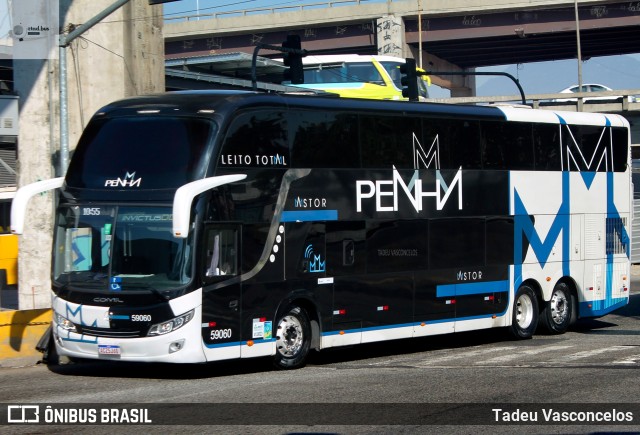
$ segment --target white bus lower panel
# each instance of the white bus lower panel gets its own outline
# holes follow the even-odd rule
[[[181,327],[163,335],[125,338],[99,336],[75,332],[68,327],[70,323],[90,327],[109,328],[109,307],[79,305],[64,300],[54,295],[52,304],[54,312],[52,325],[54,341],[59,355],[78,358],[129,361],[184,363],[196,363],[205,361],[200,331],[201,315],[201,293],[197,291],[171,301],[170,304],[173,310],[178,316],[193,311],[191,318]]]

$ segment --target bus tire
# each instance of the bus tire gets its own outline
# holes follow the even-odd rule
[[[549,333],[556,334],[561,334],[565,332],[571,324],[573,313],[573,303],[571,290],[566,283],[560,282],[554,288],[550,300],[546,303],[541,315],[541,319],[542,323]]]
[[[527,339],[532,337],[537,327],[538,321],[538,301],[535,293],[533,289],[527,285],[522,285],[516,293],[513,306],[512,319],[512,323],[510,327],[511,334],[516,338],[521,339]]]
[[[310,350],[311,340],[311,329],[309,317],[307,313],[302,307],[296,306],[292,306],[282,312],[285,313],[277,320],[276,335],[276,351],[274,361],[276,367],[282,369],[293,369],[303,367]]]

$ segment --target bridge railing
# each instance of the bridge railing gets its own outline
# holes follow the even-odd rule
[[[527,104],[534,108],[592,112],[609,112],[640,111],[640,89],[632,89],[630,90],[618,90],[598,92],[560,93],[539,94],[525,95]],[[509,96],[469,97],[438,98],[428,99],[429,102],[460,104],[498,104],[502,103],[517,104],[522,104],[521,98],[518,94]]]
[[[272,14],[286,12],[291,12],[331,7],[350,5],[359,5],[365,3],[371,3],[371,0],[337,0],[299,5],[286,5],[237,10],[206,13],[191,15],[175,16],[177,17],[167,16],[163,17],[165,21],[187,21],[203,19],[232,17],[247,16],[261,14]]]

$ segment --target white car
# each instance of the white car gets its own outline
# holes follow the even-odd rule
[[[612,89],[606,86],[599,84],[583,84],[581,89],[579,85],[575,85],[558,92],[561,93],[593,92],[613,91]],[[613,101],[622,98],[622,96],[617,96],[604,96],[589,98],[585,98],[584,102],[596,100],[604,100]],[[578,99],[574,98],[569,98],[567,99],[555,99],[552,101],[559,102],[574,102]],[[629,102],[635,102],[636,98],[633,96],[627,96]]]

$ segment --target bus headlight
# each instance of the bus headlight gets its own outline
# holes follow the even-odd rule
[[[152,325],[148,333],[149,336],[159,335],[163,335],[171,332],[180,328],[187,323],[193,318],[195,309],[194,309],[182,315],[168,321]]]
[[[74,324],[68,319],[62,316],[56,312],[55,315],[55,319],[56,323],[58,326],[66,331],[77,333],[78,332]]]

